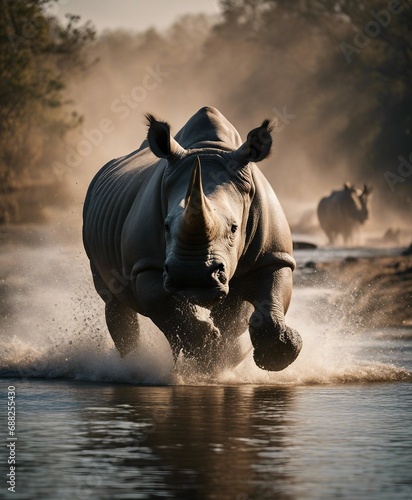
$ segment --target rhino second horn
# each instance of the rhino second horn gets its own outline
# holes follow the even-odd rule
[[[204,194],[202,185],[201,168],[199,157],[197,157],[189,184],[185,200],[185,209],[183,215],[181,229],[181,236],[199,239],[211,238],[213,231],[213,223],[212,210],[209,202],[207,198]]]

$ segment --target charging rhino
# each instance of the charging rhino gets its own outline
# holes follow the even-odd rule
[[[209,372],[219,363],[235,367],[245,355],[240,346],[239,337],[249,327],[256,365],[265,370],[281,371],[296,359],[303,343],[299,333],[285,325],[284,317],[289,305],[292,289],[292,272],[295,267],[290,231],[282,209],[273,190],[255,163],[267,157],[272,146],[271,123],[267,120],[250,132],[243,144],[237,131],[219,111],[211,107],[204,107],[197,112],[173,138],[168,124],[148,115],[148,136],[139,149],[126,156],[110,161],[96,175],[89,186],[84,205],[83,237],[85,249],[90,261],[95,287],[105,302],[106,322],[114,342],[122,357],[138,346],[139,334],[138,313],[150,318],[167,338],[175,358],[181,353],[199,363],[199,368]]]
[[[327,197],[322,198],[318,205],[317,213],[320,224],[328,237],[330,244],[334,244],[338,236],[342,235],[345,244],[350,240],[355,229],[366,222],[369,216],[368,202],[370,193],[373,189],[365,184],[362,190],[349,183],[345,183],[343,189],[334,191]]]

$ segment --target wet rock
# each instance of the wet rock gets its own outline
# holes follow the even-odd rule
[[[309,269],[316,269],[317,267],[317,263],[314,261],[309,261],[305,263],[304,268]]]
[[[343,260],[344,265],[345,264],[352,264],[357,262],[360,260],[357,257],[349,256]]]
[[[315,244],[308,242],[297,241],[293,241],[293,248],[294,250],[307,249],[315,249],[319,247]]]
[[[409,256],[412,255],[412,243],[411,243],[408,248],[406,248],[403,252],[402,250],[401,255],[405,256]]]

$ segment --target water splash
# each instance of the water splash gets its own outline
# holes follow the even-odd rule
[[[306,338],[305,347],[296,361],[284,371],[276,373],[263,371],[256,366],[251,353],[235,370],[224,371],[212,377],[199,374],[194,370],[189,361],[181,361],[177,371],[173,371],[173,364],[170,350],[163,339],[145,329],[145,338],[138,350],[121,359],[108,334],[104,331],[83,340],[79,334],[66,334],[58,340],[50,336],[42,342],[31,342],[27,339],[15,337],[8,342],[2,341],[0,347],[0,377],[43,378],[63,378],[101,382],[114,382],[149,385],[188,384],[258,384],[281,385],[334,384],[401,381],[412,380],[412,374],[407,370],[392,363],[386,363],[376,360],[363,360],[358,358],[354,342],[352,346],[344,342],[336,343],[334,338],[319,347],[315,340]],[[340,350],[352,347],[350,354],[342,356]]]
[[[304,344],[301,354],[293,364],[282,372],[272,373],[260,370],[253,361],[252,353],[234,370],[222,372],[212,378],[199,375],[187,361],[179,362],[178,371],[174,371],[170,349],[162,334],[147,319],[143,318],[141,344],[138,350],[121,359],[112,342],[104,323],[103,303],[94,291],[87,263],[80,246],[24,246],[12,254],[9,249],[0,256],[0,263],[6,262],[11,271],[7,277],[9,311],[3,320],[3,333],[0,339],[0,377],[17,377],[66,378],[78,380],[140,384],[264,384],[277,385],[332,384],[412,380],[412,373],[381,354],[392,349],[387,341],[382,340],[379,349],[368,349],[368,336],[344,322],[342,315],[337,315],[333,304],[335,291],[328,289],[299,288],[295,290],[292,305],[287,317],[289,325],[301,332]],[[251,345],[247,332],[241,337],[246,348]]]
[[[296,361],[282,372],[267,372],[260,369],[254,364],[252,352],[235,370],[223,372],[216,377],[216,383],[225,384],[307,385],[314,384],[335,384],[412,381],[412,374],[410,367],[409,356],[399,359],[406,343],[412,345],[412,339],[406,335],[396,338],[393,331],[385,335],[378,331],[361,331],[355,326],[343,321],[341,315],[335,315],[334,299],[337,292],[326,289],[315,289],[304,288],[295,290],[291,308],[287,316],[288,324],[299,331],[303,338],[303,348]],[[193,372],[186,370],[183,377],[178,377],[179,383],[208,383],[204,378]],[[247,333],[241,339],[251,345]],[[407,364],[408,368],[402,366]]]

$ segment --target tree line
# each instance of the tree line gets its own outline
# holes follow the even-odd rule
[[[0,0],[1,15],[0,20],[0,213],[0,221],[6,222],[11,219],[18,219],[19,203],[14,196],[7,196],[23,189],[33,189],[55,185],[55,180],[48,167],[50,157],[59,149],[67,133],[81,124],[82,120],[73,103],[69,101],[66,94],[67,82],[73,73],[83,71],[89,64],[86,48],[87,43],[94,39],[95,31],[90,24],[80,24],[80,18],[74,15],[68,16],[67,23],[62,25],[53,14],[53,0]],[[40,201],[35,196],[32,204],[28,198],[30,209]],[[33,196],[27,193],[26,198]]]
[[[277,130],[272,165],[265,173],[281,197],[299,200],[310,195],[316,200],[326,190],[346,181],[373,184],[376,196],[395,210],[407,212],[411,210],[412,148],[412,0],[380,0],[220,0],[220,17],[186,16],[162,33],[152,29],[142,33],[115,31],[102,33],[97,38],[91,24],[81,24],[78,17],[72,15],[64,26],[49,13],[50,0],[0,0],[3,13],[0,23],[0,185],[3,193],[31,183],[57,183],[50,170],[50,158],[61,158],[72,131],[82,129],[82,115],[89,119],[114,102],[118,110],[131,115],[151,111],[173,122],[181,123],[203,105],[216,105],[244,134],[264,117],[277,119]],[[121,89],[134,88],[157,64],[168,78],[142,102],[126,101]],[[76,102],[68,102],[68,89],[76,73],[82,73],[82,84],[74,94]],[[133,135],[125,119],[123,133]]]

